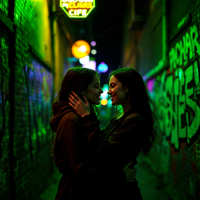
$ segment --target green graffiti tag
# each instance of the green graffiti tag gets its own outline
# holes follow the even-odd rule
[[[198,30],[196,25],[190,27],[190,31],[186,33],[180,41],[176,43],[175,47],[170,50],[169,54],[170,72],[171,72],[177,68],[179,66],[186,66],[188,63],[188,61],[195,57],[195,53],[196,51],[199,56],[200,54],[200,45],[197,39],[198,39]]]
[[[199,73],[198,62],[197,60],[192,64],[190,65],[184,70],[180,67],[174,71],[174,79],[172,73],[166,76],[166,71],[162,72],[161,77],[156,77],[156,79],[153,90],[151,96],[155,101],[158,107],[158,113],[157,113],[160,124],[161,131],[166,134],[166,137],[170,137],[172,143],[177,150],[179,147],[179,138],[186,139],[188,145],[190,145],[191,138],[195,135],[200,127],[199,118],[200,120],[200,103],[197,98],[198,94],[197,87],[200,83],[199,78]]]
[[[152,98],[154,99],[157,105],[158,109],[158,117],[160,120],[160,128],[163,133],[171,140],[171,144],[174,144],[175,149],[179,149],[179,140],[184,138],[189,146],[191,144],[191,140],[197,133],[200,127],[200,103],[199,94],[200,87],[199,64],[199,60],[194,58],[199,57],[200,53],[200,45],[198,41],[199,35],[197,26],[193,24],[189,29],[183,36],[181,40],[174,45],[169,52],[169,64],[170,74],[167,74],[167,71],[163,71],[161,75],[156,77],[153,90],[151,93]]]

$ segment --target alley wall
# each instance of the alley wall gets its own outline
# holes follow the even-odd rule
[[[165,1],[151,1],[149,15],[143,27],[139,30],[129,30],[130,17],[125,17],[124,38],[124,42],[123,67],[131,67],[137,69],[142,76],[145,82],[150,96],[156,104],[157,108],[156,115],[159,121],[160,125],[157,129],[158,135],[155,142],[155,148],[152,148],[150,155],[147,159],[150,165],[161,179],[166,183],[165,188],[176,199],[200,199],[200,195],[199,191],[200,185],[200,151],[199,147],[200,143],[200,51],[200,1],[196,0],[191,1],[187,0],[181,1],[177,0]],[[131,14],[127,6],[127,16]]]
[[[67,64],[66,58],[69,46],[65,35],[55,19],[57,18],[52,16],[50,1],[5,0],[0,2],[0,138],[1,150],[0,157],[1,161],[0,170],[0,200],[17,199],[38,199],[40,195],[47,186],[54,169],[54,160],[50,155],[51,135],[49,123],[50,116],[52,118],[51,107],[52,103],[59,84],[62,79],[64,69],[66,73],[68,62]],[[52,45],[52,20],[57,28],[55,34],[57,44]],[[56,48],[58,50],[56,61],[53,62],[53,52]],[[54,78],[58,82],[55,89]],[[53,64],[57,63],[57,68]]]

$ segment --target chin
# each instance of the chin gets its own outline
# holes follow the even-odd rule
[[[117,106],[121,104],[119,104],[114,102],[112,104],[113,106]]]
[[[116,103],[114,102],[112,102],[112,105],[116,105]]]

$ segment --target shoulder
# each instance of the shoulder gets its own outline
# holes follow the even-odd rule
[[[138,124],[138,122],[142,124],[144,124],[145,121],[144,118],[140,113],[135,112],[133,113],[132,113],[125,118],[125,122],[127,120],[128,121],[137,122]]]
[[[61,120],[63,122],[71,121],[79,123],[81,123],[81,118],[76,112],[70,111],[72,112],[69,112],[64,115],[63,116]]]

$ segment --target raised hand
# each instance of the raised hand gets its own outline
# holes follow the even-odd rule
[[[85,94],[83,97],[86,103],[83,102],[80,98],[75,92],[71,91],[73,93],[68,95],[70,95],[70,97],[68,97],[69,101],[70,101],[69,104],[76,112],[76,113],[82,117],[86,116],[84,115],[89,115],[90,113],[90,105],[86,97],[85,98]]]

